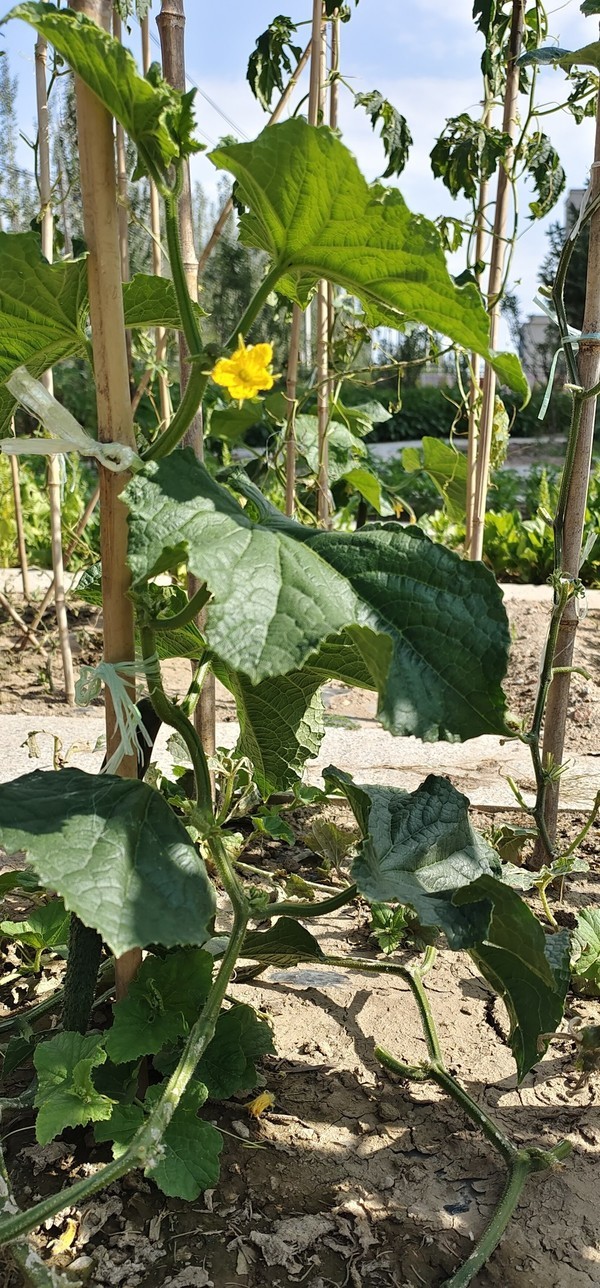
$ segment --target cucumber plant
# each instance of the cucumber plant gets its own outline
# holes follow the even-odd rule
[[[10,13],[35,27],[126,131],[138,150],[137,175],[151,177],[163,199],[172,281],[138,275],[122,289],[126,327],[163,326],[183,332],[190,353],[191,377],[169,427],[137,450],[91,439],[69,425],[70,442],[98,457],[100,472],[125,464],[130,476],[121,497],[128,514],[128,566],[139,656],[155,716],[183,739],[194,772],[191,799],[183,813],[148,783],[110,772],[90,775],[74,768],[28,774],[0,788],[0,842],[9,853],[23,850],[40,886],[60,896],[88,945],[70,955],[62,1025],[35,1049],[37,1138],[44,1143],[68,1126],[94,1123],[97,1140],[113,1142],[113,1160],[86,1178],[18,1212],[7,1188],[0,1234],[27,1261],[22,1242],[41,1223],[139,1167],[168,1194],[191,1198],[217,1183],[220,1134],[198,1114],[203,1103],[257,1084],[255,1060],[271,1048],[272,1032],[249,1007],[228,999],[229,984],[240,957],[256,967],[316,961],[370,974],[399,973],[412,988],[428,1041],[429,1061],[417,1070],[378,1050],[382,1064],[410,1078],[434,1078],[483,1129],[508,1166],[509,1184],[495,1217],[453,1285],[468,1283],[496,1244],[530,1172],[552,1166],[566,1151],[516,1148],[445,1068],[423,981],[435,949],[414,970],[386,960],[329,957],[301,922],[330,914],[360,894],[373,904],[408,905],[428,935],[443,934],[450,950],[464,950],[509,1009],[511,1046],[520,1080],[535,1063],[561,1019],[569,972],[567,933],[546,933],[519,893],[506,882],[497,852],[471,827],[467,800],[444,778],[430,776],[416,792],[360,786],[333,766],[326,778],[350,803],[361,837],[350,883],[325,900],[285,899],[267,931],[250,928],[273,912],[264,893],[245,883],[238,867],[242,844],[213,809],[209,765],[191,717],[204,677],[212,670],[235,697],[240,725],[239,755],[251,761],[262,797],[293,788],[324,735],[321,684],[333,678],[377,692],[381,723],[391,732],[429,740],[515,734],[502,690],[510,636],[501,593],[489,571],[431,542],[416,529],[383,522],[349,533],[322,531],[281,515],[241,471],[221,483],[180,443],[213,378],[238,398],[270,388],[269,346],[244,346],[254,320],[274,289],[305,307],[318,280],[328,278],[360,301],[369,326],[423,322],[491,363],[501,380],[526,399],[527,385],[515,355],[490,352],[487,314],[475,285],[457,287],[448,274],[436,228],[409,211],[399,191],[368,185],[339,137],[298,117],[264,131],[254,142],[219,146],[210,159],[236,179],[242,240],[264,252],[269,263],[262,283],[221,354],[205,348],[199,311],[189,298],[177,229],[177,207],[184,161],[195,148],[192,95],[173,91],[154,68],[142,79],[129,53],[84,15],[42,3],[22,3]],[[34,232],[0,235],[0,425],[6,433],[17,398],[32,406],[38,376],[52,363],[90,353],[86,257],[47,264]],[[119,960],[142,949],[146,957],[106,1032],[89,1025],[102,944]],[[165,693],[160,663],[171,656],[191,657],[198,666],[188,697],[177,703]],[[161,588],[155,579],[185,566],[201,585],[193,597]],[[230,919],[215,929],[216,883],[230,902]],[[137,1074],[142,1059],[153,1062],[150,1085],[142,1098]],[[41,417],[54,434],[56,408],[46,405]],[[126,585],[123,569],[109,565],[102,571]],[[70,1004],[73,988],[81,1001],[75,1019]],[[202,633],[194,622],[201,607],[206,611]]]

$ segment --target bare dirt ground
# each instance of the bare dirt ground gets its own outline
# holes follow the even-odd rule
[[[40,1246],[60,1265],[78,1257],[87,1282],[108,1288],[282,1288],[296,1282],[311,1288],[421,1288],[438,1288],[468,1254],[501,1191],[504,1176],[497,1157],[456,1106],[430,1085],[400,1083],[382,1070],[374,1056],[375,1041],[410,1063],[420,1061],[426,1052],[414,1004],[403,982],[327,969],[273,972],[251,985],[234,985],[235,994],[257,1007],[273,1024],[277,1056],[264,1059],[263,1076],[276,1104],[257,1122],[246,1113],[243,1096],[231,1103],[207,1106],[208,1117],[226,1131],[220,1187],[192,1205],[165,1198],[137,1173],[97,1197],[83,1210],[69,1210],[39,1234]],[[480,1288],[588,1288],[600,1284],[599,1075],[581,1079],[574,1069],[572,1044],[556,1044],[518,1088],[512,1058],[504,1040],[506,1017],[467,956],[443,951],[427,983],[448,1065],[517,1142],[549,1147],[566,1135],[574,1150],[561,1169],[532,1179],[500,1246],[475,1282]],[[9,1125],[8,1151],[18,1199],[23,1204],[88,1172],[106,1158],[83,1133],[73,1133],[43,1149],[36,1147],[31,1122],[23,1117]],[[29,649],[16,668],[12,628],[5,628],[0,643],[0,730],[2,711],[57,711],[60,700],[58,654],[51,655],[52,693],[39,659]],[[513,711],[530,714],[548,611],[537,605],[511,604],[512,656],[507,687]],[[373,956],[377,946],[368,936],[368,912],[359,906],[311,927],[328,951]],[[575,676],[569,751],[597,754],[600,749],[600,687]],[[315,862],[305,842],[306,819],[296,821],[298,846],[285,850],[265,838],[253,838],[246,858],[258,866],[284,866],[309,878]],[[563,913],[597,902],[600,892],[599,832],[594,828],[583,846],[591,871],[570,878]],[[598,613],[583,621],[576,660],[598,677]],[[328,701],[332,713],[351,717],[372,715],[373,698],[336,688]],[[73,627],[83,661],[93,660],[97,651],[96,619],[84,609]],[[600,1023],[600,1002],[570,997],[566,1019]],[[1,1288],[17,1288],[20,1279],[0,1264]],[[0,991],[5,1011],[16,1003],[10,987]],[[570,836],[583,821],[570,815],[563,827]],[[477,815],[475,826],[489,828],[494,818]],[[232,705],[224,700],[219,718],[233,717]],[[174,690],[183,682],[175,668],[168,677]],[[61,1249],[60,1236],[73,1237],[68,1250]],[[337,821],[351,823],[336,805]]]

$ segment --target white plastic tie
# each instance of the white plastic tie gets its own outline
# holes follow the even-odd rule
[[[99,442],[88,434],[70,412],[56,400],[40,382],[34,379],[24,366],[16,369],[6,383],[7,387],[19,404],[37,418],[51,436],[47,439],[23,437],[1,440],[0,450],[9,455],[58,455],[75,451],[84,456],[96,458],[106,469],[117,473],[140,468],[142,463],[136,452],[128,446],[119,443]]]
[[[552,392],[558,358],[561,352],[564,352],[565,345],[572,345],[577,354],[579,342],[583,340],[591,340],[600,341],[600,332],[583,333],[568,325],[566,334],[561,335],[561,342],[555,351],[552,360],[544,397],[538,413],[538,420],[544,420]],[[545,314],[553,325],[559,328],[558,320],[555,312],[550,306],[546,298],[538,294],[534,298],[534,302]]]
[[[152,747],[152,739],[143,723],[139,709],[129,694],[126,680],[146,671],[159,661],[155,654],[145,662],[99,663],[95,667],[82,666],[75,690],[77,705],[86,706],[100,696],[103,683],[111,696],[120,740],[118,746],[104,767],[102,773],[115,774],[123,758],[134,755],[140,763],[142,757],[138,733],[148,746]]]

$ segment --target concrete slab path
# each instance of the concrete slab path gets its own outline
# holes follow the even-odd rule
[[[322,785],[322,769],[331,764],[349,773],[359,782],[394,786],[413,791],[429,773],[446,775],[474,806],[484,809],[516,809],[515,799],[506,779],[512,776],[530,803],[535,788],[528,749],[518,742],[485,736],[463,743],[423,743],[414,738],[396,738],[380,728],[374,721],[356,721],[352,728],[328,727],[317,759],[307,762],[306,777],[314,785]],[[103,754],[104,723],[100,714],[78,713],[71,716],[48,714],[47,718],[31,715],[8,715],[0,717],[0,783],[35,769],[52,769],[56,736],[60,743],[58,749],[67,762],[92,773],[99,770]],[[574,812],[589,810],[600,787],[600,756],[576,757],[562,783],[561,806]],[[235,746],[239,726],[233,721],[217,724],[217,745],[229,748]],[[171,730],[162,729],[153,756],[166,773],[172,764],[166,744]]]
[[[447,775],[475,806],[485,809],[515,808],[515,799],[506,779],[511,776],[530,802],[534,786],[529,750],[519,742],[486,736],[462,744],[439,743],[425,744],[413,738],[396,738],[382,730],[375,720],[354,720],[351,728],[328,727],[317,759],[307,763],[306,776],[310,782],[321,785],[323,768],[331,764],[352,774],[358,782],[380,783],[414,790],[429,773]],[[103,718],[97,711],[57,714],[49,711],[46,716],[0,714],[0,783],[37,768],[52,768],[55,736],[61,740],[61,754],[68,757],[68,763],[96,773],[102,761]],[[598,755],[576,756],[562,782],[561,808],[577,811],[590,810],[600,786],[600,748]],[[504,585],[505,599],[551,604],[550,586]],[[229,748],[235,745],[239,726],[233,721],[218,723],[216,744]],[[171,763],[166,744],[170,731],[162,729],[154,757],[166,771]],[[12,569],[0,569],[0,587],[16,589],[17,572]],[[588,605],[591,610],[600,610],[600,590],[588,591]],[[34,731],[39,755],[32,757],[26,739]],[[39,573],[40,590],[51,574]]]

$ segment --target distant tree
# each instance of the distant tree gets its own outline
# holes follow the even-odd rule
[[[11,74],[8,55],[4,54],[0,58],[0,136],[2,143],[0,154],[0,226],[11,231],[24,231],[37,212],[38,206],[33,181],[26,171],[18,165],[17,148],[19,133],[15,107],[18,84],[18,77]]]
[[[201,304],[208,314],[204,330],[208,339],[222,346],[229,338],[264,276],[266,257],[261,252],[243,245],[239,239],[236,215],[232,213],[205,267],[201,283],[202,289]],[[288,318],[291,307],[282,296],[274,296],[273,306],[263,309],[249,333],[249,343],[271,342],[274,346],[276,361],[279,366],[287,360]],[[195,193],[196,201],[195,226],[201,230],[200,245],[204,244],[214,222],[214,213],[207,210],[202,189],[196,184]],[[222,208],[230,192],[226,181],[219,186],[218,211]]]

